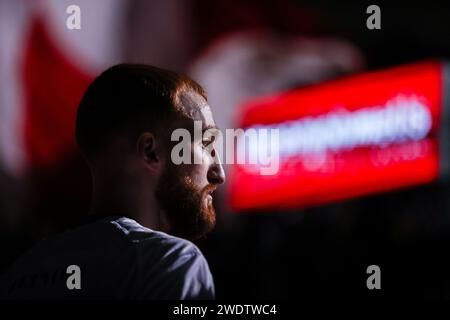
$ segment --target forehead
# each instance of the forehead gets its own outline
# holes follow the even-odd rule
[[[182,91],[179,96],[179,100],[180,104],[183,109],[186,116],[192,120],[197,121],[202,121],[204,127],[214,127],[215,123],[213,118],[211,109],[204,97],[192,90]]]

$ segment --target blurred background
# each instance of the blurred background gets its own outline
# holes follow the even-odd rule
[[[111,65],[122,62],[146,63],[188,74],[205,88],[217,122],[221,128],[237,128],[241,107],[253,99],[346,77],[423,60],[444,61],[450,54],[448,23],[450,19],[450,3],[377,2],[381,10],[381,30],[368,30],[366,8],[373,3],[361,1],[241,0],[150,0],[69,0],[0,0],[0,251],[0,272],[5,270],[19,255],[43,237],[53,234],[73,225],[88,212],[91,184],[89,173],[75,146],[73,138],[75,111],[85,88],[99,72]],[[379,296],[450,297],[450,285],[448,249],[450,243],[450,186],[448,180],[435,178],[426,183],[336,201],[279,208],[275,207],[239,210],[230,205],[230,196],[225,189],[215,200],[218,213],[217,229],[207,238],[198,243],[208,260],[215,279],[218,299],[240,298],[265,299],[312,297]],[[366,285],[366,268],[372,264],[380,265],[382,291],[368,291]],[[81,30],[66,29],[67,7],[74,4],[81,8]]]

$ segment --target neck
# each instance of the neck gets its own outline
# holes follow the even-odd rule
[[[135,183],[125,182],[119,183],[102,179],[94,178],[93,189],[93,195],[90,214],[112,214],[125,216],[135,220],[143,226],[154,230],[163,231],[167,231],[161,212],[155,198],[151,196],[152,192],[143,192],[144,188],[139,188]]]

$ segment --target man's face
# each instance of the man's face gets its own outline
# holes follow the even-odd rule
[[[205,99],[200,95],[192,91],[188,91],[180,94],[179,100],[184,110],[184,115],[171,126],[171,130],[179,128],[188,129],[192,138],[190,144],[191,161],[195,158],[201,159],[200,163],[194,163],[193,161],[189,164],[184,163],[176,165],[169,159],[161,176],[155,193],[156,197],[170,224],[170,232],[174,235],[192,240],[203,236],[212,230],[215,224],[215,212],[212,202],[212,194],[218,185],[224,183],[225,175],[221,163],[213,158],[218,156],[214,148],[214,137],[194,135],[194,121],[201,121],[203,131],[216,127],[210,108]]]

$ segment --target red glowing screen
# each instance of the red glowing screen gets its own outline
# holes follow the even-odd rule
[[[438,135],[442,105],[442,65],[437,62],[427,62],[418,64],[398,67],[389,70],[367,73],[254,100],[247,102],[239,111],[240,127],[245,129],[277,129],[279,162],[276,174],[263,175],[256,169],[259,165],[242,163],[233,165],[229,177],[229,193],[232,206],[236,211],[275,208],[292,208],[325,203],[373,193],[432,182],[439,177],[439,154]]]

